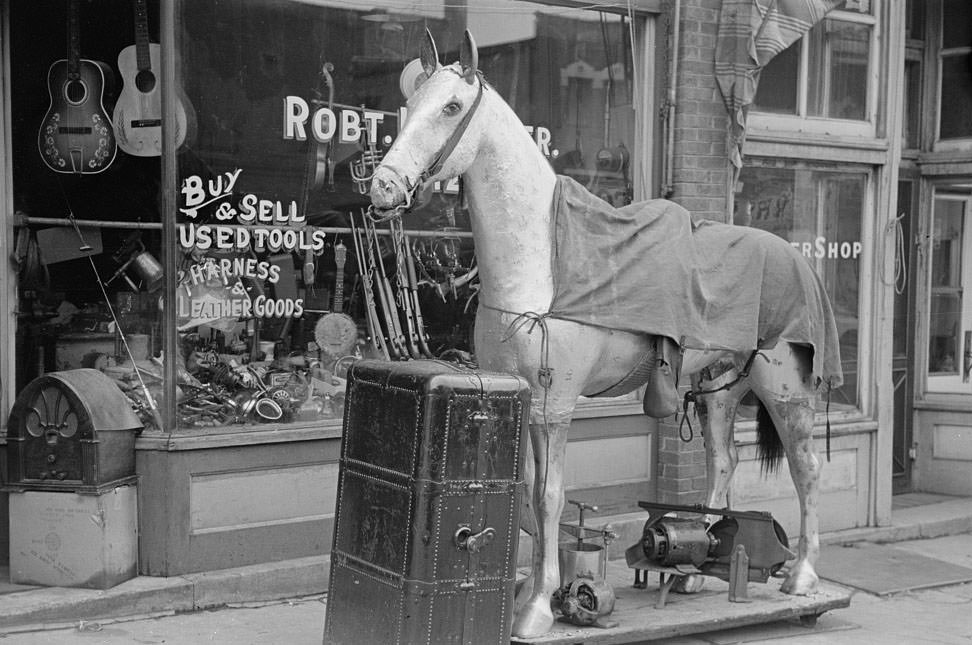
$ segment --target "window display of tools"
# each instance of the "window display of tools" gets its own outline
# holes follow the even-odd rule
[[[380,243],[376,223],[362,210],[360,228],[352,215],[352,228],[364,296],[369,342],[374,350],[390,360],[403,360],[434,357],[430,349],[419,297],[415,261],[411,251],[411,243],[401,223],[392,219],[388,220],[391,247],[390,251]],[[393,269],[386,268],[386,257],[393,265]]]
[[[314,338],[322,354],[327,360],[327,365],[331,366],[338,360],[354,352],[357,344],[357,327],[354,320],[343,312],[344,290],[344,279],[347,251],[346,245],[339,241],[334,247],[334,255],[336,270],[332,311],[321,316],[315,325],[314,332]]]

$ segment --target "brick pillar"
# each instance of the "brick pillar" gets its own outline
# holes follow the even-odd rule
[[[727,150],[728,117],[714,75],[715,52],[721,0],[681,0],[678,68],[676,74],[676,109],[672,163],[673,172],[670,198],[698,216],[722,222],[729,221],[729,164]],[[686,442],[679,438],[678,424],[673,416],[658,423],[658,502],[680,504],[701,503],[705,501],[706,479],[704,446],[697,417],[689,411],[695,430],[693,440]],[[668,0],[668,51],[671,51],[672,35],[671,31],[674,0]],[[683,383],[682,392],[689,384]]]
[[[698,418],[694,413],[694,409],[690,407],[689,416],[692,426],[691,433],[687,425],[682,425],[681,434],[687,438],[691,434],[691,440],[686,442],[680,435],[680,426],[683,416],[680,409],[678,415],[659,420],[657,427],[658,476],[656,483],[656,502],[686,505],[704,503],[707,485],[704,444],[701,436]],[[688,388],[684,385],[678,389],[682,395]]]
[[[697,215],[717,221],[728,221],[728,198],[729,164],[727,152],[727,135],[729,119],[714,76],[714,61],[721,0],[682,0],[679,57],[676,79],[676,108],[673,163],[672,199]]]

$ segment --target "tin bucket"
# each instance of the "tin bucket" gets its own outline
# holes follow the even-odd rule
[[[579,577],[595,580],[604,580],[606,573],[606,552],[604,546],[587,542],[569,542],[560,544],[558,556],[560,568],[561,584],[566,585]]]

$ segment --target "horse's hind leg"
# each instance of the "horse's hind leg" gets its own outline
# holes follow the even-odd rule
[[[703,369],[693,381],[693,391],[710,393],[697,394],[695,409],[700,421],[706,452],[707,495],[705,505],[714,508],[725,508],[728,504],[727,496],[730,482],[738,462],[738,456],[733,434],[735,413],[739,400],[748,388],[744,381],[732,383],[737,377],[738,371],[731,359],[725,359]],[[695,593],[702,589],[704,578],[698,574],[679,577],[672,589],[679,593]],[[707,516],[706,520],[712,522],[720,518]]]
[[[819,555],[819,528],[818,519],[820,464],[812,443],[815,395],[812,379],[810,359],[807,349],[781,342],[773,350],[761,352],[767,360],[756,359],[752,369],[753,388],[766,407],[782,441],[801,509],[801,529],[796,561],[791,567],[781,589],[788,594],[805,595],[816,591],[818,579],[813,567]]]
[[[748,389],[747,381],[732,382],[738,377],[738,371],[733,361],[726,359],[703,369],[693,387],[696,392],[708,392],[696,396],[696,409],[702,428],[706,452],[707,495],[705,504],[710,507],[722,508],[727,506],[727,497],[729,485],[738,461],[738,457],[733,434],[736,409],[740,399]]]

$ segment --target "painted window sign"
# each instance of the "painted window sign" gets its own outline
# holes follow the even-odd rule
[[[752,159],[742,170],[735,197],[734,223],[746,225],[769,231],[787,240],[802,255],[812,263],[830,295],[836,318],[845,377],[844,386],[832,392],[832,404],[854,408],[857,404],[856,366],[858,361],[858,337],[861,301],[861,262],[864,246],[861,236],[866,178],[864,171],[819,169],[808,164],[790,162],[784,167],[776,167],[775,161],[762,166],[759,159]]]
[[[236,199],[234,189],[242,173],[240,168],[205,181],[199,175],[190,175],[183,180],[181,190],[184,206],[178,210],[190,220],[215,219],[215,223],[182,222],[178,224],[179,247],[190,254],[209,251],[236,255],[217,257],[209,255],[184,267],[180,272],[176,306],[181,330],[213,323],[225,318],[261,318],[300,317],[304,314],[304,298],[269,298],[263,293],[251,298],[242,280],[278,285],[281,276],[281,265],[256,257],[254,249],[267,250],[273,253],[308,252],[323,253],[326,237],[325,232],[306,225],[306,214],[298,210],[297,201],[267,200],[249,192]],[[248,252],[249,257],[237,255]]]

